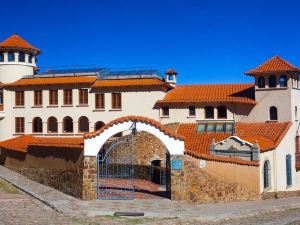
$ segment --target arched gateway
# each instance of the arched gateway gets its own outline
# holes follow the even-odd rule
[[[119,154],[113,153],[112,148],[117,145],[123,146],[125,142],[129,143],[134,135],[136,131],[145,131],[155,136],[165,145],[167,154],[169,155],[172,162],[173,169],[179,169],[183,166],[182,159],[184,152],[184,142],[182,137],[171,131],[167,127],[152,119],[139,116],[127,116],[112,121],[104,126],[99,130],[95,132],[84,134],[84,159],[83,182],[83,186],[82,199],[94,199],[98,198],[102,199],[106,199],[108,193],[114,192],[111,184],[108,191],[106,186],[105,191],[106,195],[99,195],[99,184],[99,180],[110,179],[110,183],[113,183],[117,181],[111,179],[115,175],[110,175],[109,172],[121,168],[121,174],[119,171],[119,180],[125,177],[130,178],[133,167],[130,166],[133,162],[130,157],[133,156],[133,151],[120,151]],[[107,146],[107,141],[117,133],[131,131],[131,134],[127,135],[127,138],[111,143],[105,151],[103,149],[103,145]],[[124,182],[124,190],[129,192],[134,190]],[[171,189],[171,174],[169,170],[170,187]],[[128,195],[121,194],[121,199],[124,195],[128,199]],[[113,196],[109,196],[108,199],[112,199]],[[110,155],[115,157],[110,159]],[[112,164],[117,165],[112,168]],[[104,188],[102,187],[100,191]]]

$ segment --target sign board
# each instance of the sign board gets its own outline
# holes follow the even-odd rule
[[[172,160],[172,165],[171,163],[172,169],[173,170],[182,170],[183,168],[183,163],[181,159],[174,159],[176,160]]]
[[[205,168],[206,164],[206,161],[201,159],[199,162],[199,166],[201,169]]]

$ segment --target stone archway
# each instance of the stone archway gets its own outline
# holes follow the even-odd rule
[[[84,134],[84,159],[83,178],[83,182],[82,199],[96,199],[97,193],[97,156],[100,150],[107,140],[114,135],[118,133],[130,130],[133,126],[138,131],[144,131],[149,133],[155,136],[165,145],[169,155],[170,155],[171,169],[176,170],[181,170],[183,166],[184,146],[184,141],[182,137],[171,131],[166,127],[157,121],[149,118],[138,116],[127,116],[112,121],[104,126],[99,130],[95,132]],[[174,179],[171,174],[179,174],[177,173],[170,173],[170,189],[172,190],[172,183]],[[171,193],[171,200],[172,198],[172,192]]]

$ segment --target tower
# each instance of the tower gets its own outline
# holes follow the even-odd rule
[[[177,75],[178,73],[173,69],[171,68],[167,70],[166,73],[166,82],[172,85],[173,86],[177,85],[176,84]]]
[[[299,88],[299,81],[300,69],[299,69],[278,56],[274,56],[274,57],[265,62],[254,69],[245,72],[246,75],[253,76],[255,79],[255,100],[257,103],[252,113],[252,121],[291,121],[293,122],[298,121],[298,111],[300,106],[299,101],[300,97]]]
[[[0,43],[0,82],[4,83],[8,83],[13,82],[19,79],[25,75],[33,75],[36,68],[36,59],[37,55],[39,55],[41,51],[37,48],[31,45],[17,34],[14,34]]]

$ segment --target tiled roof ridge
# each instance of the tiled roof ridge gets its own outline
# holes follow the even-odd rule
[[[100,129],[94,132],[84,134],[84,139],[94,138],[94,137],[98,136],[106,130],[114,125],[122,123],[129,121],[138,122],[143,122],[151,125],[155,127],[165,134],[175,139],[184,140],[184,137],[170,130],[170,129],[163,125],[159,122],[153,119],[145,117],[139,116],[135,116],[131,115],[133,116],[126,116],[113,120],[112,121],[108,123]]]
[[[259,162],[257,161],[250,161],[237,158],[233,158],[218,156],[214,156],[203,154],[197,153],[186,149],[185,152],[185,154],[198,159],[205,159],[205,160],[221,162],[228,163],[236,164],[250,166],[259,166]]]
[[[200,86],[216,86],[231,85],[249,85],[251,88],[251,86],[255,87],[255,84],[254,84],[250,82],[246,83],[213,83],[197,84],[177,84],[175,87],[175,88],[180,87],[185,87]]]

